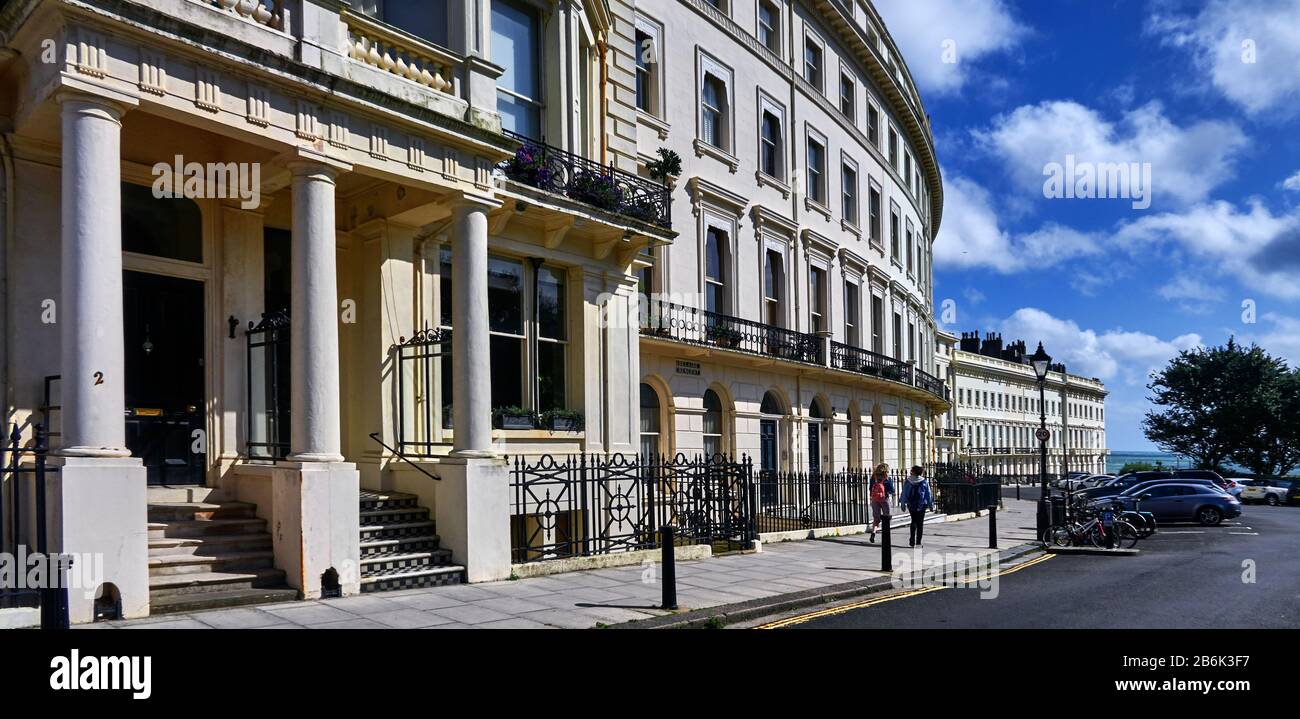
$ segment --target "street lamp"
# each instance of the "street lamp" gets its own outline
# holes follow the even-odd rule
[[[1040,341],[1037,349],[1030,359],[1038,382],[1040,393],[1040,427],[1035,434],[1040,444],[1040,496],[1037,515],[1037,526],[1039,539],[1045,541],[1050,521],[1047,476],[1047,444],[1050,434],[1046,428],[1045,403],[1045,383],[1052,359],[1045,351]]]

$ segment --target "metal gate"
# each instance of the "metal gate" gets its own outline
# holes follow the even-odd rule
[[[48,451],[48,435],[44,423],[32,424],[32,442],[25,447],[18,424],[12,425],[11,431],[0,445],[0,552],[22,560],[10,574],[14,584],[0,583],[0,609],[40,607],[41,625],[45,628],[66,628],[69,623],[67,592],[62,561],[51,561],[48,551],[46,499],[46,474],[57,470],[46,466]],[[33,559],[45,562],[45,587],[26,587],[27,564]],[[50,568],[60,568],[52,577]]]
[[[290,359],[290,318],[287,309],[265,314],[257,324],[250,322],[245,334],[247,342],[247,369],[246,452],[247,458],[262,460],[281,460],[288,456],[290,443],[291,370]]]
[[[1001,502],[1000,478],[990,473],[988,469],[976,463],[938,463],[928,466],[935,495],[935,503],[939,511],[949,514],[969,513],[985,509]]]

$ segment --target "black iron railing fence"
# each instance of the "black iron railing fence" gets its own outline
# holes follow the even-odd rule
[[[832,341],[831,346],[832,366],[836,368],[872,376],[877,376],[906,384],[912,384],[912,367],[906,363],[875,352]]]
[[[572,455],[558,459],[549,455],[516,458],[511,471],[511,522],[512,562],[519,563],[647,549],[658,547],[660,527],[673,525],[679,544],[722,544],[724,549],[746,549],[755,536],[753,517],[755,500],[752,467],[748,458],[646,455],[615,455]]]
[[[680,305],[657,299],[649,299],[641,320],[641,332],[646,335],[662,337],[693,344],[712,345],[741,352],[815,364],[824,364],[822,351],[823,343],[819,337],[762,323]]]
[[[32,424],[32,441],[25,446],[18,424],[13,424],[9,433],[0,442],[0,553],[10,557],[47,552],[46,510],[46,475],[55,469],[47,469],[48,437],[43,424]],[[0,582],[0,609],[18,607],[39,607],[43,596],[40,587],[28,587],[25,582],[17,581],[18,573],[0,573],[6,581]],[[23,566],[14,568],[25,576],[29,568]]]
[[[287,309],[263,314],[259,323],[249,322],[246,332],[248,372],[247,376],[248,408],[246,414],[246,454],[249,459],[270,461],[283,459],[288,456],[290,444],[290,385],[291,381],[290,348],[290,319]]]
[[[942,381],[917,367],[914,378],[915,386],[943,399],[948,400],[948,389]]]
[[[663,227],[671,227],[671,200],[668,188],[657,182],[579,156],[575,154],[505,129],[504,134],[522,142],[514,157],[501,163],[500,168],[507,178],[638,220]]]

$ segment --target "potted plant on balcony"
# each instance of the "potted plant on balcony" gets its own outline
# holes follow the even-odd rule
[[[662,183],[671,190],[675,187],[676,181],[682,170],[682,164],[680,156],[673,150],[661,147],[657,151],[658,158],[647,163],[646,168],[650,177]]]
[[[604,171],[594,170],[582,170],[575,174],[568,186],[567,193],[570,198],[589,204],[608,211],[621,211],[623,202],[623,192],[611,175]]]
[[[514,158],[508,161],[505,168],[505,174],[510,179],[539,188],[548,189],[555,175],[549,164],[547,154],[544,148],[532,143],[525,143],[518,148]]]
[[[494,426],[499,429],[512,430],[527,430],[536,428],[536,419],[533,411],[517,406],[496,407],[493,411]]]
[[[890,365],[883,368],[882,375],[887,379],[898,381],[902,381],[903,377],[903,372],[901,367]]]
[[[860,368],[861,373],[872,376],[879,376],[880,372],[880,368],[869,361],[863,361]]]
[[[575,410],[561,409],[547,411],[541,414],[541,422],[543,427],[552,431],[581,431],[584,426],[584,419],[583,414]]]
[[[718,345],[729,348],[733,348],[737,347],[743,338],[742,333],[725,325],[717,324],[710,326],[707,330],[707,336],[709,340]]]

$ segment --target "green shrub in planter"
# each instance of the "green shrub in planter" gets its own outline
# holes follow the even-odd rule
[[[584,416],[579,411],[563,409],[565,410],[551,410],[541,414],[541,420],[542,426],[552,431],[581,431],[584,426]]]
[[[535,414],[530,410],[516,406],[494,408],[493,413],[494,426],[499,429],[515,430],[520,429],[534,429],[537,425]]]

